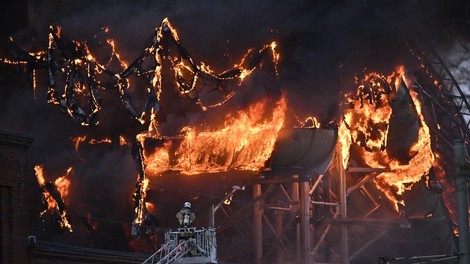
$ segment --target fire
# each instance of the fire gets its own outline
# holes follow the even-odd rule
[[[78,147],[79,149],[80,144],[86,140],[86,136],[80,136],[72,138],[72,140],[74,143],[75,150],[78,152]]]
[[[350,132],[348,128],[346,127],[346,123],[349,123],[350,120],[345,120],[345,121],[341,123],[338,129],[338,136],[341,146],[341,152],[342,164],[344,169],[348,168],[349,162],[350,153],[350,149],[352,141]]]
[[[106,143],[112,143],[112,140],[109,138],[105,138],[101,139],[90,139],[88,143],[92,145]]]
[[[225,126],[217,128],[185,127],[179,136],[169,136],[161,135],[159,129],[160,96],[170,82],[163,81],[167,71],[174,73],[173,87],[179,94],[205,111],[223,105],[237,93],[242,82],[257,69],[269,70],[275,79],[279,79],[277,65],[280,57],[276,50],[276,42],[248,50],[239,63],[221,73],[215,73],[207,64],[195,62],[181,42],[176,30],[167,18],[156,28],[151,42],[137,58],[127,65],[118,54],[115,41],[108,37],[109,28],[102,28],[105,41],[100,38],[97,44],[104,44],[104,48],[110,51],[110,57],[94,56],[86,42],[70,39],[63,34],[60,26],[50,25],[47,50],[37,54],[29,54],[19,47],[14,46],[19,63],[25,63],[34,70],[42,68],[46,69],[48,78],[47,102],[56,105],[72,119],[84,126],[92,126],[99,125],[98,114],[101,109],[103,99],[100,95],[100,89],[117,90],[121,103],[132,118],[144,125],[148,125],[148,130],[137,134],[132,144],[132,155],[139,171],[137,189],[134,194],[135,216],[134,222],[136,229],[141,229],[141,225],[147,211],[145,200],[148,181],[146,172],[156,175],[168,170],[176,170],[183,174],[209,173],[230,170],[258,170],[269,159],[279,132],[284,123],[286,107],[285,94],[280,100],[264,99],[251,105],[246,110],[225,115]],[[76,152],[82,144],[99,144],[113,142],[108,138],[96,139],[85,136],[80,136],[72,139]],[[146,102],[141,109],[135,109],[136,104],[132,97],[141,95],[139,88],[145,89]],[[146,139],[162,142],[162,146],[153,151],[144,149]],[[141,87],[130,86],[130,77],[134,77],[146,83]],[[44,186],[44,194],[48,193],[56,203],[61,197],[49,192]],[[131,145],[121,136],[119,140],[121,145]],[[37,179],[45,186],[54,185],[45,181]],[[57,190],[63,183],[64,178],[56,184]],[[61,195],[66,195],[65,189],[61,187]]]
[[[115,56],[120,65],[123,69],[125,69],[129,66],[121,59],[121,57],[117,51],[116,52],[115,44],[114,40],[110,38],[106,38],[107,43],[109,44],[112,50],[112,55],[110,59],[106,65],[107,66],[109,65]],[[105,31],[106,33],[109,31],[107,27]]]
[[[106,144],[111,144],[113,139],[109,138],[103,138],[99,139],[95,138],[90,138],[86,136],[76,136],[78,137],[74,137],[70,138],[71,140],[74,144],[75,151],[79,152],[78,151],[80,146],[84,143],[89,145]],[[129,146],[130,144],[126,139],[124,136],[120,135],[119,138],[119,145],[122,146]]]
[[[119,138],[119,142],[120,146],[129,146],[130,144],[131,143],[127,142],[126,138],[124,136],[120,135]]]
[[[245,111],[240,111],[233,115],[227,114],[224,127],[217,130],[199,131],[194,128],[186,127],[183,131],[182,139],[175,138],[165,141],[162,147],[146,157],[147,165],[146,170],[154,176],[168,170],[177,170],[184,174],[190,175],[194,174],[219,172],[233,169],[244,170],[257,170],[262,167],[271,154],[279,131],[282,127],[285,119],[286,102],[285,95],[277,102],[270,118],[264,118],[265,113],[270,110],[269,105],[269,100],[265,99],[252,105]],[[170,149],[175,145],[176,149],[173,153],[177,156],[173,159]],[[177,141],[181,141],[177,146]]]
[[[143,223],[146,211],[147,211],[147,205],[145,201],[146,195],[148,188],[149,181],[147,177],[139,184],[141,184],[140,188],[138,188],[140,199],[136,200],[138,201],[138,205],[135,209],[135,213],[136,215],[134,221],[135,224],[140,225]],[[139,175],[138,178],[139,180]]]
[[[340,127],[340,137],[343,142],[343,147],[349,148],[347,141],[349,137],[352,142],[363,147],[362,158],[367,165],[373,168],[388,168],[391,172],[385,172],[379,175],[376,179],[377,186],[383,191],[390,200],[396,203],[401,202],[400,196],[423,176],[427,174],[433,165],[435,158],[431,148],[431,139],[429,129],[421,112],[421,106],[416,92],[409,88],[412,101],[419,119],[420,125],[418,135],[418,141],[413,144],[409,151],[412,157],[407,164],[402,164],[397,160],[389,156],[385,150],[388,133],[388,128],[392,111],[389,104],[400,86],[401,82],[405,82],[408,87],[412,87],[406,80],[403,67],[399,67],[394,73],[387,77],[376,73],[372,73],[365,75],[364,79],[358,82],[359,86],[355,96],[349,95],[348,99],[353,108],[347,110],[344,117],[344,122]],[[350,133],[345,133],[346,129]]]
[[[47,208],[39,214],[42,216],[47,212],[52,215],[57,214],[60,218],[58,222],[61,228],[69,231],[70,232],[74,232],[70,223],[69,223],[67,214],[65,208],[65,202],[67,202],[69,191],[70,185],[70,181],[67,177],[69,176],[73,169],[70,167],[66,170],[66,174],[56,179],[53,184],[45,180],[44,173],[44,169],[43,165],[36,165],[34,168],[35,172],[38,182],[42,189],[43,193],[43,201],[47,206]]]
[[[305,128],[320,128],[321,124],[317,119],[316,117],[312,116],[308,117],[302,122],[298,122],[301,124],[300,127]]]

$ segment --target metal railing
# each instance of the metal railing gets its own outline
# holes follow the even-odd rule
[[[165,232],[165,242],[162,247],[141,264],[153,264],[182,263],[217,263],[216,256],[217,258],[216,249],[217,251],[215,229],[213,228],[204,229],[204,228],[199,229],[195,228],[179,228]]]

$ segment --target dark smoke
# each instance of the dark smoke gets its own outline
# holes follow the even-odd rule
[[[102,26],[110,27],[110,36],[116,40],[118,51],[127,63],[135,59],[150,42],[155,29],[164,17],[168,17],[177,29],[181,40],[196,62],[203,61],[218,73],[236,64],[248,48],[278,40],[281,57],[280,68],[280,86],[287,90],[290,115],[295,115],[302,119],[310,115],[318,116],[323,124],[337,117],[340,91],[349,89],[354,74],[365,68],[388,73],[397,65],[404,62],[404,43],[414,25],[424,32],[434,31],[446,38],[442,33],[452,23],[450,19],[458,8],[438,1],[375,1],[371,0],[329,1],[173,1],[48,1],[29,1],[29,26],[14,35],[19,44],[27,50],[46,47],[48,24],[62,25],[64,34],[73,39],[89,42]],[[45,104],[46,75],[39,73],[39,83],[35,100],[26,74],[0,81],[0,130],[33,135],[35,139],[29,153],[29,164],[44,164],[52,179],[63,174],[68,166],[74,166],[71,195],[74,202],[68,209],[77,232],[60,236],[41,231],[44,225],[37,217],[39,190],[33,192],[32,218],[35,232],[41,238],[89,246],[91,236],[94,247],[125,249],[127,236],[122,227],[132,221],[132,193],[137,173],[128,148],[114,148],[110,145],[82,147],[77,155],[69,138],[85,134],[97,138],[125,135],[128,139],[145,128],[129,118],[119,101],[116,92],[103,92],[104,100],[100,126],[92,128],[82,127],[58,111],[57,107]],[[89,231],[81,223],[89,212],[98,231]],[[246,89],[247,93],[268,93]],[[30,184],[33,189],[37,187],[34,178]],[[169,118],[179,119],[177,115]]]

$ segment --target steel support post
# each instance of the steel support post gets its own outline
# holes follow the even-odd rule
[[[310,206],[309,186],[309,182],[301,182],[300,185],[301,207],[300,230],[301,253],[301,257],[302,263],[310,263],[310,253],[311,249],[310,242],[310,231],[309,227],[310,215],[309,204]]]
[[[254,263],[261,264],[261,262],[263,255],[262,229],[263,203],[264,203],[263,199],[259,199],[254,203],[253,226],[253,243]],[[261,184],[255,184],[253,187],[253,195],[254,199],[260,196],[262,191]]]
[[[453,147],[454,153],[455,179],[456,188],[457,204],[457,214],[459,237],[459,264],[466,264],[470,263],[470,244],[469,233],[468,210],[468,199],[466,173],[465,162],[466,164],[466,151],[465,147],[464,142],[460,140],[456,140]]]
[[[299,210],[300,203],[299,188],[299,183],[294,181],[291,185],[291,200],[297,202],[296,208],[298,212]],[[298,221],[296,224],[296,239],[295,243],[296,253],[295,255],[296,259],[295,258],[296,263],[299,263],[301,258],[300,238],[300,227]],[[297,174],[292,178],[297,178],[298,180],[298,178]]]
[[[344,219],[347,218],[347,197],[346,174],[342,162],[341,152],[340,151],[337,160],[337,164],[339,171],[338,175],[339,179],[337,180],[339,181],[338,188],[339,186],[338,195],[339,193],[338,200],[338,204],[339,216]],[[341,264],[346,264],[349,262],[348,245],[348,235],[347,228],[346,224],[341,224],[340,231],[340,249],[338,253]]]
[[[276,258],[276,263],[278,264],[282,264],[284,263],[283,258],[284,253],[283,249],[281,245],[281,237],[283,234],[282,232],[283,228],[283,224],[284,212],[280,210],[276,210],[274,213],[275,223],[275,230],[279,237],[276,239],[278,242],[275,247],[276,247],[276,252],[275,250]]]

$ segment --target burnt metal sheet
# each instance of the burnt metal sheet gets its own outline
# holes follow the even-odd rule
[[[284,170],[287,168],[311,174],[323,174],[327,171],[328,166],[332,159],[337,140],[337,130],[333,129],[305,128],[291,128],[282,130],[272,155],[270,167],[271,171]]]

